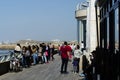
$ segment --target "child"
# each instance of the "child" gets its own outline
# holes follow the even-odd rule
[[[73,71],[76,75],[77,71],[77,68],[78,62],[76,57],[74,57],[73,61],[72,65],[73,63]]]

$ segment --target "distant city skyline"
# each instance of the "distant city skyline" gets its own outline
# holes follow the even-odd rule
[[[77,30],[77,23],[75,17],[75,13],[76,5],[81,2],[82,2],[86,0],[50,0],[52,1],[44,0],[6,0],[1,0],[0,3],[0,12],[1,10],[0,17],[0,33],[1,39],[0,37],[0,42],[4,41],[8,41],[13,42],[20,40],[24,40],[29,39],[41,41],[48,41],[56,39],[63,40],[76,40]]]

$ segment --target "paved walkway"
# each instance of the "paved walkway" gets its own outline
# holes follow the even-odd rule
[[[1,76],[0,75],[0,80],[82,80],[84,79],[77,74],[74,74],[72,71],[72,64],[73,63],[69,62],[68,67],[68,72],[70,73],[66,74],[61,74],[60,71],[61,63],[60,56],[56,55],[55,56],[55,60],[53,61],[48,62],[50,63],[44,64],[40,64],[33,66],[30,67],[32,68],[27,68],[23,69],[23,71],[15,73],[16,72],[10,72]]]

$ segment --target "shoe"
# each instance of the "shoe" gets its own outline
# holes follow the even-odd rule
[[[65,72],[61,71],[59,72],[62,74]]]
[[[65,74],[68,74],[68,72],[66,71],[62,72]]]

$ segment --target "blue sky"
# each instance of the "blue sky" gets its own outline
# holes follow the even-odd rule
[[[84,0],[0,0],[0,38],[1,36],[0,41],[5,41],[10,40],[8,41],[12,42],[25,39],[30,39],[42,41],[47,41],[55,39],[66,40],[76,40],[77,30],[77,23],[75,17],[75,9],[77,4],[83,1]]]

